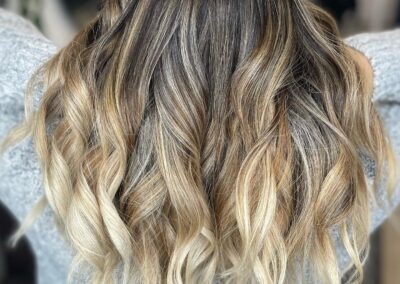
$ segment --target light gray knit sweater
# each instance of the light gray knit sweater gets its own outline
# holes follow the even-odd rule
[[[41,35],[33,25],[20,17],[0,9],[0,140],[4,137],[8,130],[24,119],[23,99],[24,93],[28,80],[36,68],[54,54],[57,50],[53,43]],[[346,39],[348,43],[365,54],[371,61],[375,75],[374,84],[374,100],[394,145],[397,156],[400,157],[400,29],[380,33],[362,34]],[[15,215],[21,221],[43,193],[40,169],[30,139],[16,148],[6,152],[0,161],[0,199]],[[51,209],[47,208],[27,234],[37,258],[38,268],[38,283],[65,283],[71,257],[72,251],[59,235],[53,222]],[[371,232],[387,218],[400,201],[400,186],[398,186],[392,204],[387,203],[386,208],[380,209],[371,204],[372,214]],[[337,240],[337,251],[340,262],[340,267],[344,268],[348,260],[347,252]],[[366,173],[370,182],[373,175],[373,162],[365,160]],[[382,200],[388,201],[382,189],[381,193]],[[309,282],[319,282],[308,275]]]

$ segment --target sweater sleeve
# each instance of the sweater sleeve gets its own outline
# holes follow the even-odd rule
[[[47,39],[29,22],[21,17],[4,10],[0,9],[0,137],[0,142],[11,129],[24,119],[24,97],[28,81],[36,69],[56,52],[57,48]],[[27,139],[14,148],[7,150],[0,158],[0,200],[18,220],[22,221],[34,205],[43,196],[42,174],[31,139]],[[71,253],[59,234],[53,221],[53,213],[47,206],[45,211],[41,214],[26,234],[36,256],[37,278],[35,282],[41,284],[66,282],[67,269],[71,259]]]
[[[345,43],[363,53],[370,60],[374,75],[374,87],[372,100],[381,118],[394,150],[397,161],[400,166],[400,29],[397,29],[383,32],[359,34],[345,39]],[[384,185],[388,178],[383,172],[383,183],[378,186],[378,194],[377,199],[379,204],[370,201],[371,222],[370,229],[370,233],[374,232],[383,222],[387,220],[400,203],[400,186],[399,181],[396,186],[391,200]],[[336,231],[334,237],[336,243],[339,263],[341,270],[345,271],[350,259]],[[374,164],[372,160],[365,159],[364,163],[369,185],[372,185],[374,173]]]
[[[393,147],[397,160],[400,166],[400,67],[400,28],[383,32],[369,33],[359,34],[346,39],[346,43],[364,54],[370,60],[374,75],[374,89],[372,99],[377,110],[382,120]],[[389,198],[385,187],[381,186],[377,189],[379,194],[378,198],[383,206],[379,206],[375,203],[371,203],[371,233],[389,217],[400,203],[400,185],[398,182],[391,200]],[[373,162],[367,165],[367,172],[373,172]],[[387,178],[384,173],[383,182]],[[371,183],[373,176],[369,175]]]

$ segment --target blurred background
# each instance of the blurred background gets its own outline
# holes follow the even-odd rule
[[[49,38],[59,47],[66,45],[74,36],[78,30],[84,26],[96,13],[101,0],[0,0],[0,6],[6,9],[22,15],[30,20]],[[363,32],[387,30],[400,25],[400,0],[314,0],[320,5],[328,10],[337,20],[344,37]],[[400,283],[400,209],[371,236],[371,248],[369,260],[365,267],[365,284],[375,283],[390,284]],[[0,203],[0,283],[35,283],[35,258],[26,239],[20,243],[16,250],[10,251],[3,246],[4,242],[17,225],[14,217]]]

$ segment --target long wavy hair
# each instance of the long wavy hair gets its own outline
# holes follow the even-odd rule
[[[307,0],[221,0],[207,1],[185,0],[108,0],[103,2],[96,18],[68,45],[47,61],[32,79],[25,100],[26,119],[4,139],[3,150],[27,137],[32,137],[43,170],[44,200],[54,211],[58,227],[76,251],[70,274],[78,273],[82,267],[91,267],[93,283],[111,283],[117,276],[125,283],[268,283],[301,282],[304,274],[303,263],[309,262],[322,281],[339,284],[343,272],[339,269],[332,232],[337,231],[350,257],[353,270],[351,280],[360,281],[364,278],[362,268],[369,251],[368,237],[370,218],[368,201],[374,199],[386,160],[389,179],[387,188],[391,193],[395,183],[395,159],[391,143],[363,81],[359,67],[341,39],[333,18]],[[368,186],[361,155],[367,155],[374,160],[376,167],[373,186]],[[44,88],[37,108],[32,106],[33,89],[40,85]]]

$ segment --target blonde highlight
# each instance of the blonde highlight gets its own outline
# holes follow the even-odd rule
[[[341,278],[332,237],[332,229],[336,227],[355,268],[351,282],[363,280],[362,266],[368,254],[369,201],[377,190],[386,162],[389,180],[387,186],[390,192],[394,188],[397,169],[391,145],[380,118],[362,82],[359,68],[350,55],[331,16],[307,1],[299,0],[204,1],[106,0],[96,18],[69,44],[48,61],[31,81],[32,89],[39,81],[44,83],[44,91],[36,111],[32,106],[32,90],[26,94],[26,120],[10,132],[2,144],[2,151],[28,136],[32,137],[43,171],[45,199],[55,213],[60,230],[77,252],[71,274],[81,265],[93,268],[92,283],[110,283],[115,281],[115,269],[121,264],[122,283],[272,283],[300,282],[297,261],[309,260],[322,280],[340,284]],[[372,191],[367,185],[360,155],[370,156],[377,164]]]

